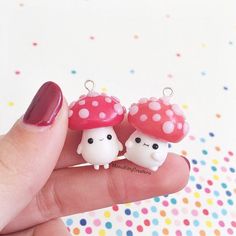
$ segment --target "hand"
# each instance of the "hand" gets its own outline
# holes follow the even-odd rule
[[[89,211],[121,203],[136,201],[178,191],[186,185],[189,174],[189,164],[186,159],[170,152],[165,162],[157,172],[148,171],[144,173],[130,170],[142,170],[144,169],[126,160],[116,161],[117,165],[112,165],[106,171],[102,168],[98,171],[94,170],[93,166],[71,167],[76,164],[84,163],[84,159],[75,152],[81,137],[81,133],[68,131],[68,107],[59,87],[50,81],[41,87],[24,116],[18,120],[11,130],[0,139],[0,234],[8,233],[13,236],[30,235],[36,236],[41,235],[70,235],[61,221],[55,218],[75,213]],[[127,122],[123,122],[116,130],[119,139],[124,144],[128,137],[133,132],[133,128],[129,126]]]

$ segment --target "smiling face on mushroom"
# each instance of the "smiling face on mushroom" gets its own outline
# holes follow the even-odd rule
[[[139,131],[135,131],[129,138],[126,142],[125,146],[127,151],[125,155],[126,158],[131,161],[138,165],[148,168],[154,171],[155,171],[162,165],[165,160],[167,155],[166,155],[168,148],[168,143],[166,142],[161,142],[161,141],[146,135]]]

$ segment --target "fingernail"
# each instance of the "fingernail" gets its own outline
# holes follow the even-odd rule
[[[25,114],[23,118],[24,123],[39,126],[47,126],[51,125],[54,121],[56,117],[62,106],[63,96],[61,90],[59,86],[53,82],[45,82],[47,83],[43,84],[34,97]]]
[[[181,158],[182,156],[187,163],[190,171],[191,167],[189,160],[184,156],[182,154],[181,156]]]

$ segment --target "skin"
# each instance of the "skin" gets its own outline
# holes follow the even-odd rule
[[[185,158],[173,153],[169,153],[166,160],[156,173],[154,172],[150,175],[133,172],[123,169],[112,167],[106,170],[102,169],[95,172],[93,166],[83,166],[71,167],[85,162],[81,155],[76,154],[78,142],[81,138],[81,133],[68,131],[68,106],[64,99],[63,106],[56,118],[55,122],[49,127],[41,128],[24,124],[20,118],[7,134],[1,137],[0,144],[0,234],[7,234],[16,236],[61,235],[69,235],[65,227],[60,221],[55,219],[62,216],[89,211],[110,206],[116,204],[136,201],[161,195],[173,193],[182,189],[187,183],[189,175],[189,166]],[[123,145],[134,130],[126,121],[119,126],[115,128],[118,138]],[[126,160],[119,160],[117,163],[133,168],[143,169]],[[125,150],[119,153],[119,155],[124,154]]]
[[[104,165],[105,169],[109,168],[109,163],[117,159],[118,152],[123,150],[123,146],[118,139],[117,136],[112,127],[101,127],[103,128],[98,128],[86,130],[84,130],[82,135],[82,139],[79,145],[78,144],[77,152],[80,156],[81,153],[83,157],[88,163],[93,164],[95,169],[99,169],[99,165]]]
[[[159,167],[163,164],[166,159],[168,151],[168,143],[166,142],[161,142],[161,141],[154,138],[148,136],[139,131],[135,131],[129,138],[125,143],[126,149],[125,157],[129,160],[133,162],[138,165],[148,168],[153,171],[157,171]]]

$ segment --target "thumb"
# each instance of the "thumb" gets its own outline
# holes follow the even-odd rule
[[[0,139],[0,226],[0,230],[24,208],[29,203],[32,198],[42,187],[48,179],[56,164],[64,144],[67,132],[68,112],[68,108],[59,86],[52,82],[46,82],[39,90],[33,99],[23,118],[19,119],[10,131]]]

